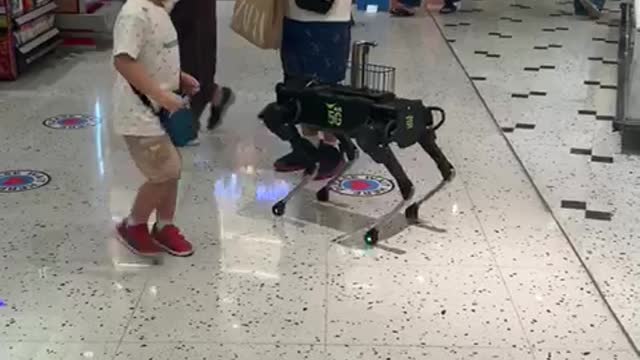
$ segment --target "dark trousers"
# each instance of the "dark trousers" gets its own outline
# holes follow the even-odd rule
[[[216,86],[215,81],[217,54],[217,27],[216,0],[180,0],[170,14],[178,35],[181,66],[182,71],[195,77],[200,83],[200,92],[192,98],[191,108],[197,121],[196,127],[199,131],[200,124],[199,119],[204,109],[211,100]]]

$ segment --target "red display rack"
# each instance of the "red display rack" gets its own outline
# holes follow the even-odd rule
[[[0,80],[15,80],[31,64],[56,48],[62,43],[58,30],[55,26],[55,11],[57,6],[54,0],[0,0]]]

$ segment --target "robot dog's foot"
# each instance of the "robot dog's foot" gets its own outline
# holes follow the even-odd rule
[[[415,223],[419,222],[419,210],[421,205],[431,198],[436,194],[445,188],[447,184],[451,183],[455,177],[455,169],[451,166],[447,177],[440,182],[437,186],[430,191],[423,197],[406,208],[405,212],[405,216],[407,220],[411,223]]]
[[[305,170],[305,172],[301,182],[297,185],[283,198],[273,205],[272,212],[274,215],[279,217],[284,215],[286,210],[286,205],[289,200],[299,192],[311,181],[317,176],[318,167],[317,166],[313,168]]]

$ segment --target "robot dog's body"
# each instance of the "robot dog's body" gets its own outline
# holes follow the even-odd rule
[[[268,129],[281,139],[289,142],[295,151],[306,154],[307,162],[303,180],[288,195],[273,206],[273,213],[277,216],[283,215],[287,201],[316,176],[319,165],[317,149],[298,133],[297,124],[303,124],[333,134],[338,138],[341,151],[349,161],[317,194],[318,201],[329,201],[329,185],[348,170],[353,162],[358,158],[358,149],[354,143],[376,162],[385,166],[397,183],[403,199],[389,212],[371,224],[365,236],[365,241],[371,245],[378,242],[378,226],[389,220],[393,215],[409,204],[414,195],[414,186],[388,145],[395,143],[402,149],[418,143],[435,162],[443,178],[443,182],[423,198],[407,207],[405,214],[410,221],[417,221],[419,205],[454,177],[454,168],[437,145],[435,132],[445,119],[444,111],[436,107],[425,107],[421,101],[399,98],[392,92],[372,89],[360,80],[359,86],[323,85],[304,79],[277,85],[277,102],[268,105],[260,115]],[[361,69],[360,75],[365,74],[366,58],[359,64],[352,64],[351,72]],[[354,45],[352,57],[356,58],[356,47],[369,49],[370,43],[359,43]],[[441,119],[437,125],[434,121],[434,114],[439,114]]]

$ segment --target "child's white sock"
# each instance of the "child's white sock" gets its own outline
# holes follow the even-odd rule
[[[156,223],[156,228],[158,231],[162,230],[165,226],[169,225],[173,225],[173,221],[171,220],[162,220],[158,219]]]
[[[136,221],[130,214],[125,220],[126,225],[129,226],[135,226],[146,223],[144,222]]]

